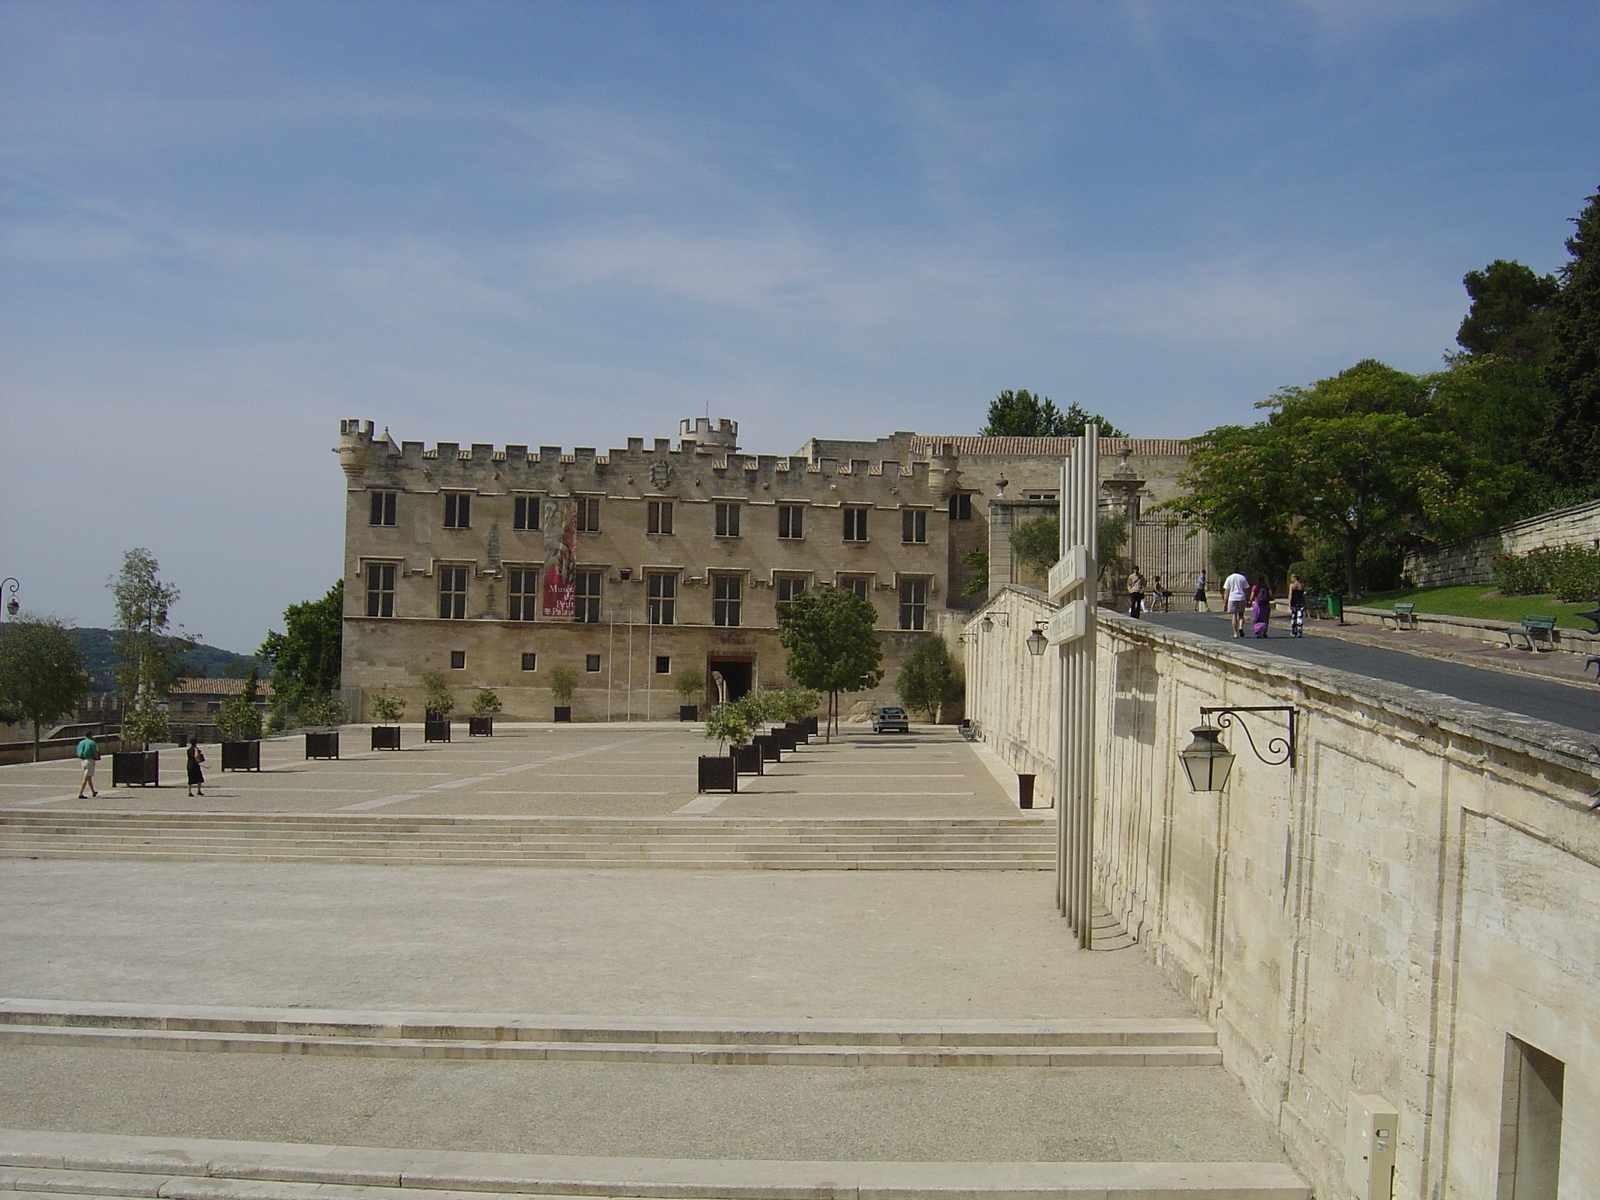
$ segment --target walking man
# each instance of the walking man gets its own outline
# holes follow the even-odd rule
[[[1250,587],[1248,579],[1236,569],[1223,581],[1223,590],[1226,608],[1232,623],[1234,638],[1243,637],[1245,607]]]
[[[93,798],[99,796],[94,783],[95,766],[100,756],[99,747],[92,737],[86,735],[77,745],[76,752],[82,767],[82,777],[78,798],[83,800],[86,787]]]
[[[1129,611],[1130,617],[1137,619],[1141,616],[1145,595],[1146,580],[1136,564],[1128,576],[1127,585],[1130,606]]]

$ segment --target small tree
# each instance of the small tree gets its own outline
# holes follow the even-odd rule
[[[773,693],[780,720],[797,722],[810,715],[821,704],[823,697],[816,691],[806,688],[792,687]]]
[[[377,721],[387,724],[394,724],[402,719],[406,706],[406,701],[389,693],[387,684],[384,684],[372,698],[370,706],[373,716]]]
[[[301,705],[296,711],[296,715],[301,724],[311,726],[335,726],[344,724],[348,718],[348,714],[343,704],[330,694],[313,697]]]
[[[691,668],[677,672],[672,685],[684,704],[689,703],[693,697],[704,695],[705,681],[704,675],[699,671]]]
[[[85,669],[83,656],[70,629],[54,618],[29,618],[0,626],[0,706],[16,713],[33,726],[33,761],[39,761],[40,726],[73,709],[90,690],[91,682]]]
[[[420,674],[420,680],[424,689],[424,703],[425,713],[433,719],[443,720],[448,718],[456,706],[443,675],[437,671],[425,671]]]
[[[124,725],[155,731],[157,736],[136,739],[143,741],[165,741],[167,732],[165,717],[157,707],[169,691],[173,676],[173,663],[194,644],[187,638],[169,636],[170,610],[180,597],[177,587],[160,581],[158,563],[147,549],[135,548],[125,553],[122,569],[108,584],[114,598],[119,662],[116,673],[125,703],[133,710]]]
[[[548,683],[556,707],[565,707],[569,705],[578,684],[578,676],[571,668],[559,667],[549,673]]]
[[[825,587],[804,593],[783,608],[779,615],[779,642],[788,652],[787,675],[802,685],[828,694],[829,735],[837,730],[838,693],[874,688],[883,678],[881,649],[873,629],[877,617],[873,606],[845,588]]]
[[[742,701],[719,705],[708,717],[704,736],[734,748],[742,747],[749,744],[756,725],[751,713]]]
[[[1059,559],[1060,522],[1056,516],[1040,516],[1016,526],[1010,536],[1013,552],[1018,562],[1040,576],[1046,575]]]
[[[895,689],[907,708],[924,713],[930,722],[936,721],[941,705],[959,700],[964,692],[964,678],[961,670],[952,659],[943,637],[935,635],[918,643],[904,659]]]
[[[472,713],[479,716],[488,716],[502,712],[502,703],[496,691],[488,686],[479,690],[472,701],[471,708]]]
[[[122,729],[123,744],[131,742],[139,744],[141,749],[147,749],[150,743],[170,741],[170,728],[166,713],[151,696],[141,696],[125,714]]]
[[[260,738],[262,733],[262,718],[256,703],[259,690],[259,676],[256,667],[251,667],[243,682],[240,695],[224,701],[218,713],[216,724],[225,739],[235,741],[246,741]]]

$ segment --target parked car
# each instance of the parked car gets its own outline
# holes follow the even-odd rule
[[[880,733],[888,731],[909,732],[909,722],[908,715],[902,707],[886,706],[875,709],[872,720],[873,732]]]

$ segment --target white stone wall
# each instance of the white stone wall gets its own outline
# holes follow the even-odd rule
[[[1587,741],[1560,727],[1102,613],[1098,654],[1101,756],[1097,765],[1096,859],[1099,897],[1218,1029],[1227,1064],[1277,1127],[1320,1198],[1344,1197],[1346,1114],[1353,1092],[1377,1092],[1399,1108],[1397,1198],[1473,1200],[1495,1196],[1501,1163],[1503,1073],[1509,1035],[1566,1063],[1560,1195],[1567,1200],[1600,1193],[1600,964],[1600,815],[1587,812],[1594,757]],[[1298,712],[1296,769],[1259,763],[1237,725],[1223,735],[1238,757],[1225,793],[1190,794],[1177,757],[1204,705],[1292,705]],[[1009,758],[1048,721],[1055,694],[1019,644],[1009,668],[979,640],[980,705],[995,749]],[[1258,744],[1286,726],[1280,713],[1247,719]]]
[[[1426,553],[1407,555],[1403,572],[1419,586],[1423,587],[1494,583],[1492,560],[1499,555],[1523,554],[1542,546],[1600,545],[1600,500],[1556,510],[1504,526],[1479,536],[1445,543]]]
[[[960,629],[961,643],[951,647],[961,654],[967,681],[965,715],[976,724],[981,739],[997,752],[1017,773],[1036,775],[1035,807],[1052,806],[1056,788],[1054,741],[1060,682],[1050,654],[1036,658],[1027,654],[1024,641],[1035,625],[1046,620],[1055,611],[1040,592],[1012,584],[999,592]],[[994,627],[986,634],[980,626],[987,615]]]

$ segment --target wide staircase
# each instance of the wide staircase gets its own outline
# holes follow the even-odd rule
[[[780,869],[1050,870],[1055,864],[1055,826],[1050,815],[989,818],[782,819],[693,817],[634,818],[421,816],[348,813],[172,813],[82,811],[0,811],[0,857],[341,862],[413,864]]]

